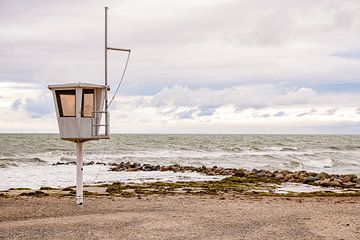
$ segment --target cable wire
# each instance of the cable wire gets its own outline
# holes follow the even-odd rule
[[[107,139],[105,139],[104,143],[104,147],[101,161],[100,162],[99,161],[100,165],[98,169],[97,173],[94,179],[93,183],[96,183],[96,181],[100,173],[102,166],[104,162],[105,155],[106,149],[107,145],[106,147]]]
[[[109,102],[108,106],[110,106],[118,92],[119,89],[123,81],[128,65],[130,58],[130,52],[129,50],[127,57],[123,72],[119,83],[114,94]]]

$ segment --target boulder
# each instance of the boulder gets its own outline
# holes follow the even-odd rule
[[[330,180],[331,182],[330,178],[326,178],[328,179],[321,180],[320,185],[323,186],[329,186]]]
[[[160,169],[160,171],[169,171],[170,169],[170,167],[168,166],[161,166]]]
[[[330,178],[330,175],[324,172],[320,172],[322,173],[317,174],[317,177],[322,180],[325,179]]]
[[[245,170],[243,169],[237,169],[235,173],[234,172],[233,176],[240,177],[244,177],[246,174]]]
[[[284,175],[282,173],[278,173],[277,175],[276,173],[275,179],[280,180],[284,180]]]
[[[321,179],[320,178],[312,176],[305,178],[303,181],[304,184],[312,184],[316,181]]]
[[[336,180],[333,180],[329,182],[329,186],[336,187],[341,186],[341,183],[335,179]]]
[[[356,183],[350,182],[346,182],[341,184],[345,187],[355,187]]]

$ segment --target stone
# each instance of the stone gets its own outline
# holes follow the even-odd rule
[[[290,173],[290,174],[285,175],[285,179],[286,181],[290,181],[294,179],[294,174]]]
[[[232,172],[234,171],[227,169],[225,169],[223,173],[225,175],[231,175],[236,174]]]
[[[325,179],[330,178],[330,177],[327,173],[323,172],[322,172],[318,174],[317,173],[317,177],[322,180]]]
[[[278,173],[275,177],[275,179],[279,180],[283,180],[284,178],[283,174],[282,173]]]
[[[313,184],[316,185],[321,185],[321,181],[323,180],[317,180],[316,182],[315,180]]]
[[[84,166],[93,165],[96,163],[93,161],[88,162],[84,163]]]
[[[329,182],[329,186],[336,187],[341,186],[341,183],[340,182],[336,180],[333,180]]]
[[[329,186],[330,180],[331,182],[330,178],[326,178],[328,179],[321,180],[320,185],[323,186]]]
[[[293,173],[287,170],[283,170],[279,172],[284,176],[287,176],[285,175],[289,174]]]
[[[303,182],[305,184],[309,184],[313,183],[318,180],[321,180],[317,177],[310,176],[310,177],[305,178]]]
[[[344,183],[351,182],[351,178],[348,176],[344,176],[340,177],[339,181],[340,180],[342,184]]]
[[[233,175],[233,176],[240,177],[244,177],[246,175],[244,169],[240,169],[236,170],[236,171]]]
[[[356,183],[350,182],[346,182],[341,184],[345,187],[353,187],[357,184]]]
[[[161,166],[160,169],[160,171],[169,171],[170,169],[170,167],[168,166]]]
[[[132,172],[138,171],[138,169],[137,168],[133,168],[131,167],[129,168],[125,171]]]

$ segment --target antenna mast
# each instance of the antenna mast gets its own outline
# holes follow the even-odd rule
[[[105,110],[106,114],[105,115],[105,119],[106,125],[109,126],[108,107],[108,89],[109,91],[108,82],[108,73],[107,58],[108,50],[119,51],[125,52],[129,52],[130,54],[131,50],[129,49],[124,49],[118,48],[108,47],[108,35],[107,31],[108,25],[108,11],[109,9],[106,5],[105,8],[105,43],[104,41],[105,47],[104,46],[105,56],[105,76],[104,74],[105,82],[105,86],[107,86],[107,88],[105,96]],[[108,127],[106,129],[105,135],[108,135]]]

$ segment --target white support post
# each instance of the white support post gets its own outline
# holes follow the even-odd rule
[[[77,155],[76,170],[76,205],[80,206],[83,205],[83,142],[76,142],[76,151]]]

